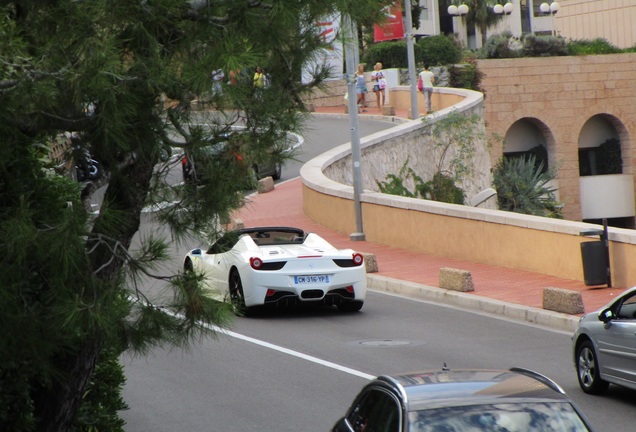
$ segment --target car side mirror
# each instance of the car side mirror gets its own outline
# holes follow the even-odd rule
[[[190,252],[194,255],[201,255],[202,252],[200,248],[195,248],[197,249],[194,249]]]
[[[607,308],[607,309],[602,310],[600,314],[599,315],[599,320],[605,323],[607,323],[611,321],[611,320],[615,318],[613,311],[611,309]]]

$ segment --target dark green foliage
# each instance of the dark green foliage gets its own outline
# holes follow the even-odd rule
[[[565,38],[554,36],[537,36],[530,34],[524,36],[523,41],[523,45],[524,55],[528,57],[560,56],[568,55],[567,44]]]
[[[409,176],[413,176],[414,174],[413,170],[408,165],[409,160],[407,159],[401,168],[398,174],[388,174],[385,181],[380,181],[376,180],[376,183],[380,191],[380,192],[393,195],[408,197],[416,197],[416,194],[408,190],[404,184],[404,182]]]
[[[481,83],[483,74],[479,69],[477,63],[474,59],[468,59],[465,63],[455,64],[449,69],[450,77],[449,83],[451,87],[469,89],[482,92],[483,94],[484,91],[481,87]]]
[[[534,57],[555,56],[609,54],[625,52],[634,52],[636,48],[628,49],[621,49],[609,43],[606,39],[600,38],[592,40],[567,40],[558,36],[525,34],[521,40],[521,45],[518,50],[515,45],[520,42],[508,32],[489,37],[485,45],[479,50],[478,55],[481,58],[495,59],[500,58]]]
[[[554,177],[553,170],[544,171],[541,163],[537,168],[534,154],[527,157],[518,157],[509,159],[503,158],[496,165],[493,172],[493,186],[497,192],[498,204],[500,210],[532,215],[556,218],[562,218],[560,206],[554,195],[554,189],[550,188],[548,184]]]
[[[596,158],[598,175],[609,174],[622,174],[622,169],[623,161],[622,161],[620,141],[615,138],[610,138],[600,145],[596,154]]]
[[[367,70],[372,70],[374,63],[381,62],[384,68],[407,68],[408,64],[406,42],[402,40],[398,41],[388,41],[375,44],[369,45],[362,56],[361,62],[365,64]],[[414,51],[416,59],[420,55],[418,46],[414,46]]]
[[[329,71],[317,65],[312,82],[301,83],[302,68],[327,47],[318,35],[317,21],[341,7],[356,21],[372,19],[386,2],[382,0],[313,0],[186,2],[179,0],[144,1],[114,0],[4,2],[0,3],[0,185],[0,331],[0,430],[42,432],[72,430],[74,420],[80,429],[119,430],[122,426],[115,412],[123,407],[119,391],[123,382],[116,356],[124,349],[143,354],[156,346],[186,347],[213,333],[212,326],[225,327],[232,321],[231,306],[211,298],[201,284],[201,277],[169,264],[174,243],[206,243],[218,236],[218,222],[244,203],[245,168],[264,159],[284,156],[272,149],[283,131],[297,132],[304,121],[304,98],[329,75]],[[237,144],[236,154],[223,154],[210,166],[226,174],[195,190],[168,179],[170,167],[160,161],[161,151],[171,146],[178,161],[186,150],[199,149],[217,142],[236,123],[244,124],[253,139]],[[83,185],[54,171],[47,158],[53,143],[70,135],[103,166],[102,178]],[[239,85],[222,84],[223,93],[211,94],[211,70],[240,71],[244,78]],[[257,93],[248,79],[258,64],[271,74],[271,86]],[[155,206],[154,218],[162,228],[138,235],[145,207]],[[205,100],[216,112],[193,112],[192,100]],[[100,214],[91,214],[90,203],[100,201]],[[156,306],[144,302],[149,295]],[[238,114],[227,107],[242,108]]]
[[[416,57],[416,63],[421,64],[428,64],[429,66],[446,65],[456,64],[462,60],[462,51],[460,46],[456,39],[445,35],[429,36],[422,38],[416,43],[419,48]]]
[[[421,198],[441,202],[460,204],[464,204],[465,194],[455,183],[452,177],[440,172],[435,173],[433,177],[430,181],[424,182],[422,178],[414,172],[412,168],[408,167],[409,160],[407,159],[401,168],[398,174],[388,174],[385,181],[376,181],[380,192],[393,195],[415,198]],[[415,186],[414,192],[410,191],[403,183],[410,178]]]
[[[591,40],[572,40],[567,45],[567,49],[568,55],[585,55],[608,54],[619,53],[624,51],[610,43],[610,42],[603,38],[599,38]]]
[[[118,350],[109,349],[102,351],[93,376],[86,389],[73,429],[78,432],[92,432],[96,431],[123,432],[125,422],[119,417],[118,412],[129,408],[123,399],[121,394],[125,379],[123,368],[120,363]]]
[[[510,32],[505,32],[501,34],[497,34],[489,37],[486,43],[480,50],[480,57],[491,59],[514,58],[523,56],[523,52],[520,46],[513,45],[515,40]]]
[[[432,180],[420,185],[416,185],[416,189],[419,195],[424,198],[440,202],[456,204],[465,204],[465,192],[455,184],[454,179],[450,176],[440,172],[434,173],[434,175]]]

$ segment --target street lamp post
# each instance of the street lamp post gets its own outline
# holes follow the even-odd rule
[[[405,36],[407,48],[407,52],[408,68],[410,83],[411,107],[411,119],[415,119],[419,118],[417,95],[415,62],[414,51],[414,43],[412,33],[413,26],[412,23],[412,18],[410,1],[405,0],[405,13],[406,23]]]
[[[550,14],[551,16],[551,33],[553,37],[555,35],[554,22],[554,18],[555,14],[559,11],[560,7],[559,3],[555,1],[550,4],[546,3],[542,3],[540,6],[540,11],[544,14]]]
[[[469,8],[466,4],[462,4],[458,6],[454,5],[450,5],[447,10],[449,15],[461,18],[469,12]],[[466,30],[463,22],[461,22],[462,26],[462,36],[467,47],[468,45]]]
[[[354,203],[356,222],[356,231],[350,235],[350,239],[356,241],[365,241],[365,235],[363,229],[361,204],[362,172],[360,143],[357,100],[355,80],[356,62],[357,62],[355,45],[356,45],[355,33],[350,16],[346,15],[342,17],[345,37],[345,60],[346,72],[345,79],[347,83],[349,120],[351,135],[352,161],[353,175]]]

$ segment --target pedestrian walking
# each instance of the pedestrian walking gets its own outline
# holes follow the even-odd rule
[[[364,112],[366,107],[366,94],[368,91],[365,81],[364,69],[364,65],[358,65],[356,76],[356,84],[357,104]]]
[[[433,72],[429,71],[429,65],[425,63],[424,69],[419,75],[419,81],[420,79],[422,89],[421,90],[424,96],[427,112],[428,113],[432,112],[432,103],[431,98],[432,96],[435,79]]]
[[[384,106],[385,102],[385,89],[387,85],[385,74],[382,70],[382,62],[377,62],[374,66],[374,70],[371,75],[371,79],[374,83],[373,91],[376,95],[377,108],[381,111]]]

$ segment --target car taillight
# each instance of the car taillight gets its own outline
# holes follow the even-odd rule
[[[353,263],[357,266],[359,266],[363,264],[364,260],[363,255],[359,253],[355,253],[352,255]]]
[[[250,264],[253,269],[258,270],[262,268],[263,264],[263,260],[257,257],[253,257],[251,258],[250,259]]]

